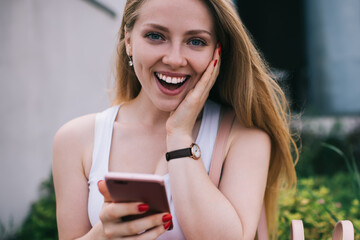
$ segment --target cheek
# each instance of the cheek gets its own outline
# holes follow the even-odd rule
[[[156,61],[156,52],[151,48],[137,48],[133,50],[133,54],[134,70],[137,77],[139,81],[143,84],[145,80],[149,78],[150,76],[150,72]]]
[[[133,57],[134,65],[136,65],[139,67],[149,67],[154,61],[155,55],[156,53],[150,48],[145,49],[143,48],[137,48],[137,49],[133,51]]]
[[[200,54],[202,55],[197,54],[191,58],[191,64],[193,67],[193,68],[198,75],[202,75],[205,71],[209,65],[213,57],[213,53],[211,52],[207,52],[205,53]]]
[[[144,70],[144,68],[148,68],[152,66],[156,60],[158,56],[158,54],[155,48],[148,45],[141,36],[137,35],[133,38],[133,49],[132,53],[134,64],[134,65],[137,69],[138,70]]]

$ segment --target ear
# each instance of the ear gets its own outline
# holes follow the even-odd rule
[[[124,28],[125,36],[124,41],[127,55],[130,56],[132,56],[131,38],[131,32],[127,31],[126,27]]]

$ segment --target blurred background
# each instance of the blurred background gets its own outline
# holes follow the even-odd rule
[[[6,229],[19,227],[30,208],[30,204],[39,198],[39,189],[40,183],[49,178],[51,169],[53,138],[58,128],[71,119],[82,115],[100,111],[109,106],[108,91],[111,86],[111,75],[113,56],[125,0],[103,0],[99,1],[69,0],[60,1],[56,0],[0,0],[0,110],[1,114],[0,139],[0,220]]]
[[[51,176],[52,141],[57,129],[66,122],[78,116],[103,110],[109,105],[108,91],[111,87],[113,58],[125,0],[0,0],[0,109],[1,113],[0,138],[0,239],[56,239],[55,206]],[[299,179],[298,191],[285,194],[281,199],[279,235],[288,240],[289,219],[302,218],[306,229],[317,228],[320,235],[306,235],[312,239],[325,239],[336,219],[347,218],[360,219],[359,207],[360,193],[360,176],[358,171],[360,151],[360,0],[256,0],[250,1],[234,0],[242,19],[281,85],[285,90],[295,117],[291,126],[301,137],[301,153],[297,171]],[[318,223],[327,223],[324,227]],[[38,232],[34,236],[29,232]],[[319,212],[312,212],[317,207]],[[314,218],[308,219],[308,214]]]

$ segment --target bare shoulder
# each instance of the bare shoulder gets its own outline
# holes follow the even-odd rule
[[[68,146],[78,147],[89,142],[93,139],[95,122],[95,114],[91,114],[76,118],[68,122],[61,127],[57,132],[54,139],[54,146],[60,145],[61,146],[67,145]]]
[[[235,121],[232,127],[228,141],[226,156],[220,188],[223,193],[230,198],[235,199],[240,202],[239,206],[248,206],[253,205],[258,213],[260,212],[260,208],[263,197],[270,162],[271,146],[271,139],[269,135],[261,129],[253,128],[247,128],[239,122]],[[237,193],[242,193],[247,192],[247,198]],[[250,209],[242,209],[243,212],[247,212]]]
[[[242,153],[248,155],[256,156],[263,155],[263,157],[257,158],[252,159],[257,159],[261,161],[269,161],[269,159],[271,148],[271,139],[269,135],[264,131],[260,129],[256,128],[248,128],[239,122],[238,121],[234,121],[229,138],[227,149],[228,153],[234,152],[238,153]]]
[[[264,131],[260,129],[254,127],[252,128],[248,128],[238,121],[235,120],[233,124],[231,132],[231,136],[235,139],[240,138],[247,138],[248,140],[263,141],[268,142],[268,144],[270,140],[270,136]]]
[[[54,137],[53,152],[53,166],[63,168],[68,164],[72,166],[78,165],[86,176],[91,166],[91,157],[93,146],[94,136],[95,118],[96,114],[89,114],[72,120],[63,125],[57,132]]]

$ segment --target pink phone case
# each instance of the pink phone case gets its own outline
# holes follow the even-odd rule
[[[151,215],[158,213],[168,212],[170,213],[169,205],[163,178],[159,175],[147,174],[130,173],[114,172],[110,172],[106,174],[105,179],[110,195],[113,201],[118,202],[143,202],[149,205],[149,209],[146,213],[138,215],[133,215],[127,216],[122,218],[122,221],[127,221],[136,219]],[[173,227],[171,222],[170,230]]]

